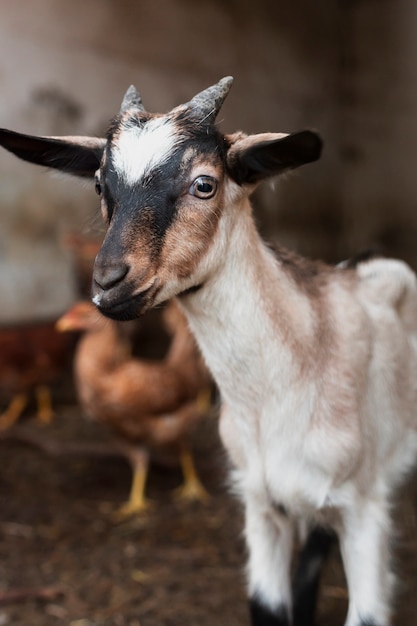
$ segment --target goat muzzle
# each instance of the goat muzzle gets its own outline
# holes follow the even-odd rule
[[[137,291],[132,284],[122,279],[103,289],[97,281],[93,278],[92,293],[92,301],[103,315],[117,321],[125,321],[135,319],[141,315],[152,306],[156,294],[158,290],[154,282],[140,291]]]

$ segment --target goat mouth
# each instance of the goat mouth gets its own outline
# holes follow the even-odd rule
[[[99,300],[92,299],[100,312],[107,317],[116,321],[126,321],[135,319],[144,314],[147,310],[151,308],[153,300],[152,295],[154,295],[155,290],[151,287],[137,294],[121,300],[107,302],[102,298]]]

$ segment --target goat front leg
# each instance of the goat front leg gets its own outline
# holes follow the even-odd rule
[[[249,497],[246,502],[245,534],[249,552],[248,567],[248,580],[252,626],[289,626],[292,607],[290,573],[294,531],[293,524],[291,520],[283,514],[279,514],[256,499]]]
[[[346,511],[343,517],[343,525],[340,535],[340,543],[349,591],[349,609],[345,626],[387,626],[391,625],[390,616],[393,576],[390,570],[390,519],[388,502],[374,500],[362,500]]]

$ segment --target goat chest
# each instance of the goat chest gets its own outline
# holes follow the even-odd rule
[[[330,507],[340,499],[340,484],[335,484],[334,473],[326,472],[326,465],[334,464],[334,450],[329,451],[328,458],[321,457],[319,464],[311,451],[312,443],[306,430],[302,425],[302,420],[293,421],[290,415],[287,429],[276,419],[251,420],[243,419],[224,406],[222,410],[220,425],[220,435],[232,461],[233,469],[232,475],[234,486],[244,499],[251,498],[264,502],[265,506],[281,507],[292,515],[314,517]]]

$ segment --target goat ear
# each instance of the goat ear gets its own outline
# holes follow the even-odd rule
[[[293,169],[307,163],[315,161],[320,157],[322,146],[322,140],[317,134],[311,131],[302,131],[292,134],[276,134],[270,133],[248,136],[239,135],[235,140],[233,136],[228,138],[231,143],[227,156],[228,168],[233,179],[239,184],[255,184],[266,178],[277,175],[286,170]]]
[[[0,145],[20,158],[30,162],[59,170],[82,177],[93,177],[95,172],[99,167],[106,141],[105,139],[85,137],[40,137],[17,133],[9,130],[0,129]]]

